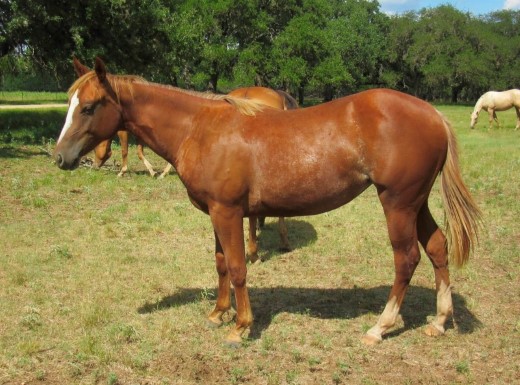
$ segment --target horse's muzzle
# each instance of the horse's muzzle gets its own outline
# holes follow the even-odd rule
[[[72,161],[67,161],[65,157],[60,153],[55,154],[55,160],[58,167],[63,170],[71,170],[76,169],[79,165],[79,158],[75,159],[71,162]]]

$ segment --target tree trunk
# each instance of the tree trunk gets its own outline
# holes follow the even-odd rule
[[[334,93],[334,87],[329,85],[325,85],[323,97],[323,101],[326,102],[330,101],[333,99]]]
[[[298,88],[298,102],[300,106],[302,106],[304,101],[304,86],[302,85],[301,84]]]

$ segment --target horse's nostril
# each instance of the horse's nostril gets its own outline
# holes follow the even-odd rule
[[[62,166],[64,162],[63,158],[61,154],[57,154],[56,159],[57,164],[60,168]]]

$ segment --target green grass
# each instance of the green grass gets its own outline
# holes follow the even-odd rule
[[[21,91],[0,91],[0,104],[33,104],[56,103],[67,103],[67,96],[66,92],[43,92]]]
[[[451,271],[454,288],[455,324],[442,339],[424,337],[422,330],[436,310],[432,267],[423,255],[402,309],[402,320],[385,341],[372,349],[359,343],[363,332],[375,322],[384,306],[395,271],[382,210],[372,187],[347,206],[323,215],[287,219],[292,252],[279,253],[276,220],[270,218],[260,236],[260,255],[266,262],[249,267],[248,282],[256,322],[244,347],[237,350],[225,348],[222,343],[230,325],[216,330],[205,328],[205,317],[214,304],[217,279],[213,259],[214,239],[209,218],[191,206],[175,173],[162,180],[151,179],[137,158],[135,146],[130,149],[130,176],[118,179],[115,165],[97,171],[86,167],[66,172],[58,169],[38,140],[57,138],[66,112],[44,112],[33,120],[11,115],[11,139],[0,138],[0,338],[0,384],[138,384],[421,384],[514,384],[520,368],[518,295],[520,291],[520,195],[517,184],[520,173],[520,132],[514,132],[514,112],[500,113],[505,128],[490,131],[479,123],[476,130],[468,129],[471,107],[438,106],[452,121],[458,135],[463,176],[484,214],[485,225],[475,254],[466,268]],[[444,218],[437,184],[431,195],[431,209],[440,224]],[[166,163],[147,150],[147,155],[158,170]],[[32,134],[40,119],[48,120],[48,129]],[[113,158],[121,156],[116,146]],[[0,136],[5,130],[3,118]]]

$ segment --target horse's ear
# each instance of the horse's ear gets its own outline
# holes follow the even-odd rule
[[[101,58],[97,57],[96,56],[95,63],[95,71],[100,82],[101,83],[105,82],[106,78],[107,70],[106,72],[106,67],[104,63]]]
[[[73,62],[76,74],[77,74],[78,78],[84,75],[90,71],[90,69],[82,64],[76,57],[73,57]]]

